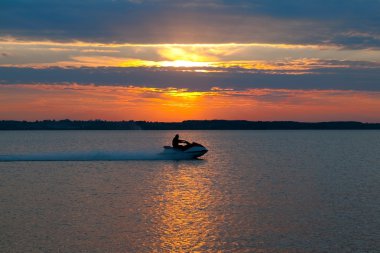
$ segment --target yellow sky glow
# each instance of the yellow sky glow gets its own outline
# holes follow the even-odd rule
[[[318,68],[338,68],[347,67],[345,61],[355,60],[376,62],[380,61],[380,50],[345,50],[333,46],[311,45],[272,44],[258,43],[232,43],[210,44],[117,44],[92,43],[79,41],[65,42],[43,41],[27,41],[19,40],[9,37],[0,37],[0,49],[5,56],[0,58],[0,66],[41,68],[54,67],[162,67],[185,68],[194,68],[194,71],[208,71],[200,68],[208,68],[219,68],[223,69],[232,68],[239,68],[251,70],[286,71],[305,71]],[[323,62],[335,59],[342,62],[332,64]]]
[[[83,47],[159,47],[163,48],[172,47],[200,47],[204,48],[225,47],[263,47],[286,48],[288,49],[293,48],[312,48],[316,49],[339,48],[335,46],[318,45],[306,44],[287,44],[279,43],[281,44],[271,43],[273,44],[267,43],[213,43],[215,44],[207,43],[186,43],[148,43],[144,44],[138,43],[99,43],[80,41],[75,40],[67,42],[59,42],[47,40],[39,41],[22,40],[7,36],[0,36],[0,44],[7,45],[33,45],[56,46]]]

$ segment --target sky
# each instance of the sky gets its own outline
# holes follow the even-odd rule
[[[0,120],[41,120],[46,119],[179,121],[192,119],[234,119],[272,121],[283,120],[306,121],[347,121],[380,122],[380,0],[185,0],[64,0],[0,0]]]

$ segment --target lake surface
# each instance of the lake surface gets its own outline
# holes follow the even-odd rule
[[[2,131],[0,135],[0,157],[13,157],[13,162],[0,162],[0,252],[263,252],[380,252],[380,131]],[[181,138],[204,144],[210,150],[201,160],[156,160],[151,158],[162,150],[162,145],[169,145],[175,133],[179,133]],[[100,161],[87,154],[114,154],[120,154],[133,159],[124,161]],[[16,157],[52,157],[52,155],[68,161],[18,161]],[[88,157],[88,161],[69,161],[74,157]]]

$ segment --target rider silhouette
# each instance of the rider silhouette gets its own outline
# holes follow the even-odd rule
[[[172,141],[172,144],[173,148],[182,149],[182,150],[186,149],[186,148],[190,143],[188,141],[179,139],[179,135],[177,134],[176,134]],[[180,145],[180,143],[185,143],[185,145]]]

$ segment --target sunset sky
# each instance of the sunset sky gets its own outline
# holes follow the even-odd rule
[[[179,1],[158,0],[0,0],[0,120],[83,119],[173,121],[196,119],[291,120],[302,121],[347,121],[380,122],[380,0],[190,0]]]

